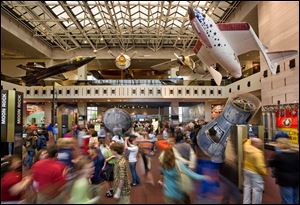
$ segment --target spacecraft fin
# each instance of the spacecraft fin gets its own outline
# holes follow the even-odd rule
[[[209,65],[208,70],[216,83],[218,86],[221,84],[222,78],[222,74],[216,70],[211,66],[210,67]]]

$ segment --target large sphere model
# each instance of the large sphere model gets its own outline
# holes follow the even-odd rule
[[[114,128],[118,128],[122,129],[123,132],[126,132],[132,125],[132,121],[130,115],[125,111],[121,109],[116,108],[112,108],[112,109],[107,110],[104,115],[104,124],[106,128],[113,132]]]

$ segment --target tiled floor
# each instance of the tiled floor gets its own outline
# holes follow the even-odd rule
[[[138,165],[138,172],[142,182],[141,184],[135,187],[132,187],[131,196],[131,204],[159,204],[164,203],[163,193],[162,188],[157,182],[160,177],[160,166],[158,160],[158,154],[152,157],[152,169],[151,171],[153,175],[155,184],[154,186],[145,182],[145,179],[142,173],[144,173],[140,162]],[[263,195],[263,199],[262,204],[280,204],[280,198],[278,186],[275,184],[275,180],[271,176],[271,171],[272,170],[268,169],[269,175],[265,179],[265,190]],[[201,199],[197,198],[196,194],[193,194],[192,199],[192,203],[206,203],[217,204],[221,202],[221,195],[217,195],[212,199]],[[117,202],[113,199],[103,197],[102,203],[113,204]],[[266,150],[266,160],[270,155],[270,151]],[[230,199],[230,203],[237,203],[232,199]],[[242,203],[241,200],[239,203]]]

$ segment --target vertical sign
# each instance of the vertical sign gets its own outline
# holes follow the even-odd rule
[[[23,125],[22,127],[23,106],[23,93],[19,92],[16,92],[16,96],[15,101],[16,99],[15,106],[16,104],[15,110],[16,108],[15,115],[15,133],[22,133]]]
[[[7,140],[7,124],[8,108],[8,91],[6,90],[1,90],[1,140],[2,142],[6,142]]]
[[[23,93],[19,92],[16,92],[15,101],[15,124],[14,143],[14,154],[21,156],[22,154],[22,139],[23,125],[22,120],[23,122]]]

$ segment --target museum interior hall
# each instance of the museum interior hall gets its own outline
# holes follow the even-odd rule
[[[270,204],[299,204],[299,1],[1,1],[1,203],[62,204],[84,203],[95,204],[192,204],[247,204],[251,203]]]

